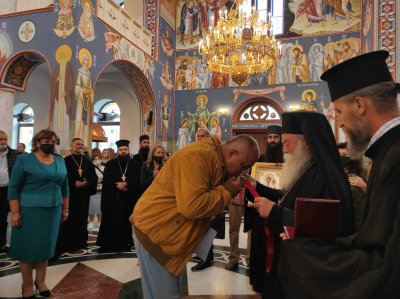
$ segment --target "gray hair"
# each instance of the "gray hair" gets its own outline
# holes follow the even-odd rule
[[[207,137],[211,136],[210,135],[210,133],[208,129],[206,128],[198,128],[197,132],[196,130],[196,136],[199,131],[200,131],[204,132]]]
[[[365,87],[345,96],[346,101],[350,103],[355,97],[360,96],[367,97],[371,99],[377,112],[381,113],[385,113],[389,114],[393,116],[397,116],[400,114],[397,100],[397,96],[399,92],[399,84],[392,81],[388,81],[375,84]]]

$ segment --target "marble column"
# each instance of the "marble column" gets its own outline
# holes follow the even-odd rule
[[[14,92],[10,91],[6,89],[1,89],[0,87],[0,120],[1,118],[0,126],[0,130],[4,131],[8,135],[9,145],[13,137],[12,136],[13,113],[14,101]]]

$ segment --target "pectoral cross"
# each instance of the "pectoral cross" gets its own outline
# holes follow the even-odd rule
[[[126,178],[125,174],[123,174],[121,178],[124,183],[126,179]]]
[[[80,168],[79,167],[78,172],[80,177],[82,177],[83,170]]]

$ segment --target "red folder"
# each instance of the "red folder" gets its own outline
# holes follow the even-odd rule
[[[294,224],[294,228],[286,227],[285,231],[288,237],[302,237],[322,239],[329,241],[331,241],[335,239],[337,235],[337,230],[340,217],[340,201],[338,200],[303,198],[297,198],[295,203]]]

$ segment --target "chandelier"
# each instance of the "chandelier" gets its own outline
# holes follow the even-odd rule
[[[219,11],[219,19],[217,23],[214,27],[210,26],[205,40],[200,40],[199,47],[199,53],[204,58],[206,65],[206,70],[213,72],[225,74],[229,74],[234,82],[240,85],[246,81],[249,76],[258,73],[269,73],[274,65],[276,59],[280,57],[280,44],[276,42],[271,21],[271,14],[269,13],[266,21],[259,21],[258,11],[249,5],[243,4],[243,0],[236,0],[229,12],[225,9]]]

